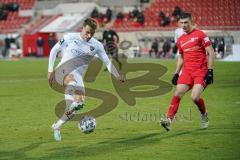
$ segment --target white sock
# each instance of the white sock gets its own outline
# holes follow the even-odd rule
[[[172,121],[169,117],[168,120],[170,123],[171,125]]]
[[[83,105],[84,104],[83,101],[77,102],[74,101],[72,104],[75,108],[76,107],[79,105]]]
[[[61,119],[60,118],[57,122],[56,124],[55,122],[54,129],[60,129],[60,127],[67,121],[65,121]]]
[[[74,101],[74,96],[73,95],[65,94],[64,93],[65,99],[65,100]]]

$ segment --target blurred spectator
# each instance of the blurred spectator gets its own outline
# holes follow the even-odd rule
[[[171,44],[169,40],[166,40],[163,45],[162,50],[163,54],[163,58],[166,58],[166,56],[170,50],[171,48]]]
[[[6,4],[2,4],[4,3],[0,4],[0,20],[7,20],[8,14],[9,12],[13,12],[18,11],[19,7],[19,4],[16,2],[12,2],[14,3]]]
[[[38,37],[37,42],[37,55],[38,57],[42,57],[43,55],[43,51],[44,41],[42,37]]]
[[[118,64],[119,65],[119,69],[121,70],[122,64],[119,59],[118,54],[118,49],[119,37],[117,33],[115,32],[117,31],[112,30],[110,24],[106,24],[105,29],[102,36],[103,37],[102,41],[107,54],[110,58],[115,60]],[[106,68],[105,71],[107,70]]]
[[[11,58],[16,58],[21,56],[18,54],[18,47],[16,43],[10,43],[9,56]]]
[[[178,50],[177,44],[176,42],[173,46],[172,51],[173,54],[172,57],[174,60],[177,56]]]
[[[140,53],[140,47],[137,45],[133,45],[131,48],[131,49],[133,52],[134,57],[140,57],[141,56]]]
[[[221,58],[224,58],[225,51],[224,47],[225,48],[224,40],[222,39],[218,44],[218,54],[222,55],[221,56]]]
[[[159,12],[159,17],[163,19],[166,17],[164,12],[162,11]]]
[[[116,16],[117,19],[119,20],[123,20],[124,18],[124,14],[121,12],[119,12]]]
[[[5,46],[5,51],[3,55],[4,57],[8,55],[9,53],[10,46],[11,40],[10,42],[10,37],[8,34],[5,38],[4,42]]]
[[[182,9],[180,7],[176,6],[172,14],[172,16],[176,17],[176,19],[179,19],[182,12]]]
[[[215,52],[216,52],[217,45],[216,41],[217,42],[215,39],[216,38],[212,38],[211,40],[212,44],[212,46]]]
[[[53,34],[54,33],[50,33],[49,36],[48,41],[50,49],[54,46],[56,42],[55,41]]]
[[[95,7],[92,12],[91,15],[92,18],[98,18],[99,17],[99,13],[97,8]]]
[[[10,34],[10,43],[17,44],[16,43],[16,39],[12,36]],[[12,44],[10,44],[10,45],[11,45]]]
[[[106,11],[106,16],[108,20],[107,22],[111,21],[112,17],[112,10],[108,7]]]
[[[4,44],[3,40],[0,40],[0,58],[2,58],[4,54]]]
[[[155,57],[159,58],[159,51],[158,53],[159,49],[159,46],[158,41],[156,38],[152,44],[151,48],[149,52],[149,56],[152,57],[152,52],[156,53],[155,54]]]
[[[139,14],[140,13],[137,6],[136,5],[133,11],[129,13],[129,17],[132,18],[137,18],[137,17]]]
[[[161,26],[165,26],[169,25],[171,21],[170,17],[167,17],[163,11],[160,11],[159,14],[160,23],[159,21],[160,25]]]
[[[19,4],[16,2],[12,2],[14,3],[10,3],[9,6],[9,11],[10,11],[14,12],[19,10]]]
[[[145,18],[143,12],[139,12],[138,16],[137,17],[137,22],[141,23],[143,25],[145,21]]]
[[[4,10],[0,9],[0,20],[6,20],[8,15],[8,11],[6,10]]]
[[[103,20],[104,18],[104,14],[102,13],[98,13],[98,18]]]

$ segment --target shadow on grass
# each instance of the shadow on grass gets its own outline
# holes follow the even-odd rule
[[[134,150],[138,148],[143,147],[148,145],[157,144],[162,145],[159,143],[163,140],[167,140],[173,138],[184,136],[192,135],[201,135],[206,134],[204,135],[223,134],[229,134],[235,132],[240,132],[240,128],[229,128],[229,130],[221,128],[209,128],[207,129],[198,129],[183,131],[172,131],[168,132],[162,131],[156,131],[153,133],[143,134],[136,136],[131,135],[125,138],[110,138],[104,141],[98,142],[85,146],[81,144],[81,148],[77,144],[78,142],[81,143],[81,140],[76,140],[70,147],[68,142],[64,144],[64,140],[61,142],[55,142],[59,143],[58,147],[49,149],[45,155],[36,155],[36,159],[77,159],[96,158],[99,156],[106,156],[110,154],[114,154],[118,153],[123,154],[127,151]],[[0,159],[28,159],[25,152],[31,151],[38,148],[41,144],[46,143],[53,143],[53,141],[49,142],[37,143],[32,144],[14,151],[4,152],[0,152]],[[63,145],[68,144],[65,146]]]
[[[40,143],[33,143],[29,145],[19,149],[10,151],[0,151],[0,160],[6,160],[15,159],[13,160],[18,159],[28,159],[26,155],[26,152],[31,151],[38,148],[41,144],[48,143],[46,142],[42,142]]]
[[[216,134],[216,132],[218,132],[223,128],[210,128],[208,129],[197,129],[186,131],[157,132],[153,133],[146,134],[142,134],[139,136],[134,136],[130,135],[130,137],[113,139],[109,138],[109,140],[98,142],[95,143],[90,145],[78,147],[79,146],[69,148],[67,147],[52,149],[50,154],[44,157],[40,157],[43,159],[57,158],[58,159],[64,158],[71,159],[71,158],[75,159],[80,159],[93,158],[93,159],[99,156],[106,156],[107,159],[107,155],[117,153],[124,154],[124,152],[131,150],[135,150],[140,147],[142,147],[153,144],[157,144],[162,145],[159,143],[160,141],[178,137],[190,135],[199,135],[206,134],[211,136],[211,134]],[[223,130],[221,132],[225,134],[229,133]]]

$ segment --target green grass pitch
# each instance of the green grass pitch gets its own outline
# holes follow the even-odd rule
[[[67,160],[77,159],[92,160],[115,160],[119,159],[124,160],[154,160],[161,159],[166,160],[176,159],[180,160],[197,159],[224,159],[228,160],[233,159],[240,159],[240,75],[240,62],[216,62],[214,71],[215,75],[213,85],[209,86],[203,95],[209,113],[210,125],[206,130],[200,129],[200,116],[197,108],[191,101],[189,92],[182,100],[176,121],[173,123],[171,132],[167,132],[160,127],[158,120],[160,115],[167,111],[169,103],[174,92],[174,88],[169,92],[163,95],[147,98],[137,98],[137,102],[135,106],[128,106],[118,95],[114,89],[108,72],[101,71],[95,82],[91,83],[84,83],[87,87],[109,92],[118,97],[119,102],[117,107],[112,111],[102,116],[97,118],[97,127],[94,133],[86,135],[80,132],[77,126],[77,122],[71,122],[63,126],[62,131],[62,142],[54,142],[52,131],[50,127],[57,118],[54,112],[54,105],[63,99],[63,95],[54,91],[48,86],[47,79],[47,59],[25,59],[18,61],[0,61],[0,160],[10,159],[25,160],[31,159],[42,160],[58,159]],[[144,62],[161,64],[169,69],[160,79],[169,82],[175,69],[176,61],[165,60],[136,59],[128,61],[131,63],[140,63]],[[86,105],[82,112],[85,112],[95,108],[101,101],[86,96]],[[129,77],[138,75],[133,73]]]

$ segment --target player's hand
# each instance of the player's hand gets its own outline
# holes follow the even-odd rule
[[[206,84],[212,84],[213,82],[213,69],[208,69],[208,71],[206,75],[204,80]]]
[[[121,82],[125,82],[125,76],[120,74],[117,78],[117,80]]]
[[[177,85],[178,77],[179,79],[179,74],[177,73],[175,73],[172,79],[172,83],[173,85]]]
[[[52,85],[53,79],[53,72],[48,72],[48,81],[50,85]]]
[[[118,48],[118,43],[114,43],[114,47],[117,48]]]

